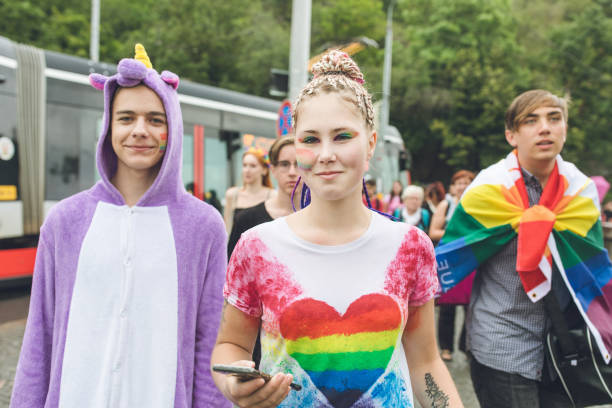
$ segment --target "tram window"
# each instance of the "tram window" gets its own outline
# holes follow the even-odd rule
[[[226,151],[226,143],[219,138],[219,130],[207,128],[205,131],[205,160],[204,164],[205,174],[205,180],[204,185],[206,191],[215,190],[219,199],[223,197],[227,188],[229,187],[228,166]]]
[[[77,108],[98,109],[103,110],[103,100],[101,92],[88,85],[51,78],[47,78],[47,100],[49,104],[58,105],[69,105]]]
[[[193,153],[193,133],[184,133],[183,138],[183,153],[182,176],[182,180],[184,185],[191,183],[193,183],[194,179],[193,166],[194,168]],[[185,127],[189,129],[193,129],[193,127]]]
[[[96,122],[95,141],[95,148],[97,151],[97,146],[103,129],[104,123],[103,113],[99,111],[99,116]],[[94,183],[101,179],[97,166],[96,157],[96,151],[94,151],[94,158],[89,165],[93,167],[94,175]]]
[[[259,119],[255,120],[251,117],[235,113],[227,112],[223,116],[223,125],[225,129],[230,129],[237,132],[257,135],[262,136],[266,136],[274,138],[276,134],[276,120],[266,120]]]
[[[11,137],[15,136],[17,124],[17,98],[13,95],[0,93],[0,110],[1,114],[0,127],[0,133],[7,137]]]
[[[95,168],[90,164],[95,162],[95,152],[97,123],[101,113],[95,110],[60,105],[49,104],[47,108],[47,133],[45,163],[45,200],[59,200],[88,188],[95,183]]]
[[[0,65],[0,76],[4,77],[4,81],[0,83],[0,93],[4,94],[15,95],[17,91],[16,88],[16,72],[14,69],[5,67]],[[1,112],[5,112],[3,109]]]
[[[233,152],[229,165],[232,166],[232,170],[233,180],[231,180],[231,184],[237,186],[242,185],[242,157],[244,153],[247,149],[243,147]]]
[[[204,187],[205,191],[215,190],[220,198],[229,186],[228,173],[228,163],[226,159],[226,145],[225,141],[220,139],[219,130],[215,128],[204,126]],[[185,185],[194,182],[194,140],[193,131],[194,125],[190,124],[185,124],[185,129],[191,133],[184,133],[183,140],[183,155],[182,178]]]

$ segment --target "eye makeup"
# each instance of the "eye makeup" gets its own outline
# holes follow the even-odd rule
[[[314,136],[313,136],[308,135],[301,138],[298,138],[298,142],[308,144],[315,143],[318,139]]]
[[[351,139],[357,136],[358,134],[355,132],[345,131],[340,133],[334,138],[337,139],[344,140]]]

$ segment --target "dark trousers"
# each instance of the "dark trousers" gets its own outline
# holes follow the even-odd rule
[[[566,408],[572,406],[563,389],[556,383],[545,385],[538,381],[527,379],[517,374],[513,374],[493,369],[481,364],[473,356],[470,360],[471,377],[475,392],[480,404],[481,408]]]
[[[449,305],[444,304],[439,305],[438,328],[438,336],[439,348],[442,350],[447,350],[454,351],[454,341],[455,325],[456,305]],[[459,344],[459,348],[462,352],[466,350],[466,341],[465,318],[464,320],[460,335]],[[468,308],[464,305],[464,312]]]

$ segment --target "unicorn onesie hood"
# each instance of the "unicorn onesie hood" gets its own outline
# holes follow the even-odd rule
[[[123,59],[118,63],[117,74],[109,77],[98,74],[90,74],[90,82],[93,87],[104,91],[104,107],[103,130],[97,146],[97,167],[102,181],[99,185],[113,204],[124,205],[124,200],[120,193],[109,181],[117,169],[117,157],[112,146],[110,134],[110,124],[112,117],[112,105],[113,99],[120,86],[126,88],[142,85],[146,86],[155,92],[162,101],[166,114],[168,133],[165,145],[163,140],[160,148],[165,150],[159,174],[153,184],[138,202],[136,206],[156,206],[160,204],[167,204],[176,200],[185,193],[181,178],[183,121],[176,90],[179,84],[178,76],[166,70],[159,74],[153,69],[149,59],[142,45],[136,44],[136,55],[134,59]]]
[[[104,110],[103,129],[97,147],[97,166],[101,179],[91,188],[61,201],[50,212],[41,229],[32,286],[30,309],[11,400],[12,408],[30,407],[229,407],[229,403],[215,387],[210,372],[210,356],[215,340],[223,303],[222,293],[226,264],[226,234],[222,219],[216,209],[185,192],[181,179],[182,149],[182,118],[177,92],[179,77],[167,70],[159,74],[152,67],[144,49],[137,44],[135,59],[124,59],[119,62],[117,73],[109,78],[95,73],[90,76],[91,85],[104,91]],[[117,169],[118,160],[111,143],[110,127],[113,98],[120,87],[127,88],[144,84],[158,95],[165,109],[168,132],[159,149],[165,151],[156,179],[134,207],[127,206],[121,194],[110,181]]]

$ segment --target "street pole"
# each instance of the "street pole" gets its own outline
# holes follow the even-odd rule
[[[291,33],[290,48],[289,75],[289,89],[288,95],[289,99],[293,104],[300,91],[306,84],[308,80],[308,65],[310,50],[311,9],[311,0],[293,0],[292,7]]]
[[[99,36],[100,14],[100,0],[92,0],[91,7],[91,23],[90,46],[90,59],[95,62],[99,62]]]
[[[379,137],[384,141],[384,136],[386,133],[387,127],[389,124],[389,115],[390,105],[389,101],[390,97],[391,72],[392,60],[392,51],[393,35],[392,22],[393,8],[396,0],[391,0],[387,9],[387,18],[386,29],[385,46],[383,72],[383,95],[380,116],[380,133]]]

